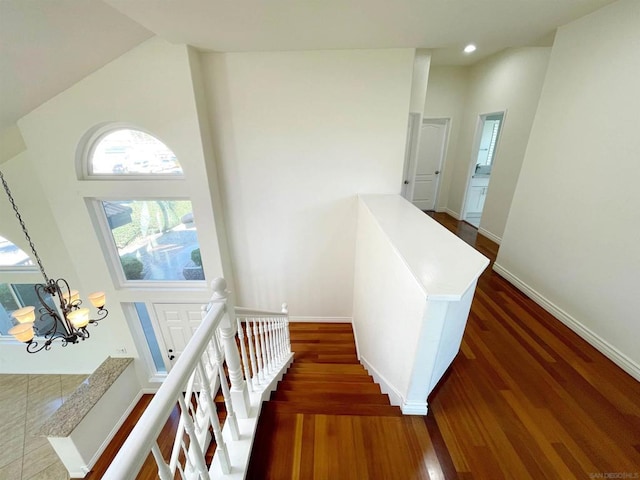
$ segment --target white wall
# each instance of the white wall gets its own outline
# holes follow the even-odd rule
[[[530,294],[640,380],[639,318],[640,226],[638,220],[640,159],[640,94],[638,89],[640,74],[640,1],[627,0],[615,3],[560,29],[557,33],[539,106],[497,262],[498,266]]]
[[[445,175],[452,175],[448,191],[447,208],[454,216],[460,217],[469,175],[476,162],[476,156],[472,153],[479,115],[507,110],[493,165],[489,190],[480,225],[494,239],[501,239],[519,173],[545,75],[550,49],[546,47],[529,47],[505,50],[471,67],[469,71],[468,88],[460,132],[458,136],[456,158],[448,154]],[[446,87],[454,95],[460,90],[459,82]],[[427,96],[427,105],[430,111],[434,101],[429,90]],[[452,110],[458,105],[459,99],[450,102]]]
[[[429,74],[427,93],[424,108],[424,118],[450,118],[449,134],[436,204],[436,211],[447,211],[448,199],[451,182],[453,177],[455,162],[461,148],[459,140],[469,84],[469,68],[453,66],[431,66]]]
[[[292,316],[349,320],[352,314],[353,272],[357,193],[400,193],[414,54],[414,49],[206,54],[201,59],[210,103],[211,123],[221,179],[230,243],[241,305],[274,309],[287,300]]]
[[[162,196],[192,199],[205,272],[210,280],[223,273],[199,127],[187,47],[175,46],[154,38],[125,54],[30,113],[18,123],[27,148],[26,158],[34,167],[27,175],[12,174],[12,188],[23,195],[33,189],[35,197],[44,207],[20,203],[29,214],[29,225],[35,225],[33,237],[51,276],[68,278],[84,295],[96,290],[106,290],[110,315],[97,327],[89,326],[92,338],[81,345],[69,346],[62,351],[58,345],[50,352],[29,356],[20,345],[2,350],[4,372],[42,373],[90,373],[109,355],[116,356],[119,349],[126,348],[128,356],[136,356],[137,351],[119,303],[138,301],[179,303],[207,301],[209,293],[205,287],[185,290],[120,289],[113,282],[85,201],[86,197],[107,198],[125,198],[133,196],[140,199]],[[147,130],[166,143],[178,157],[185,172],[184,180],[138,181],[79,181],[76,170],[76,153],[84,135],[96,126],[112,122],[124,122]],[[39,231],[35,218],[53,225],[50,233]],[[17,158],[8,162],[19,171],[28,165]],[[58,255],[65,260],[56,262]]]
[[[0,166],[9,187],[48,274],[63,276],[62,271],[67,280],[74,285],[78,284],[79,280],[55,222],[43,187],[39,180],[34,166],[26,152],[22,152]],[[78,365],[76,356],[67,354],[70,349],[56,349],[48,352],[46,361],[36,359],[36,355],[27,355],[24,345],[10,339],[2,339],[0,345],[0,373],[39,372],[41,367],[46,369],[53,365],[70,372],[89,373],[82,365]],[[3,190],[0,194],[0,235],[7,238],[31,256],[31,249],[22,232],[20,225]],[[43,278],[38,268],[31,273],[16,273],[0,272],[0,283],[43,283]],[[75,353],[85,354],[89,351],[86,345],[78,345]]]

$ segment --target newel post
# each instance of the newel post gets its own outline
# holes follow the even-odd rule
[[[225,359],[231,384],[230,392],[235,412],[239,418],[249,418],[250,402],[248,388],[244,378],[239,354],[235,338],[236,330],[235,307],[227,302],[228,295],[227,284],[223,278],[217,278],[212,283],[212,287],[214,291],[212,301],[215,302],[226,302],[226,310],[225,317],[220,327],[220,338],[225,354]]]

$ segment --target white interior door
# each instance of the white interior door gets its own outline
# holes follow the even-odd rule
[[[183,351],[193,334],[200,324],[202,319],[201,315],[201,304],[154,304],[154,308],[163,339],[168,367],[172,366]]]
[[[422,210],[434,210],[438,186],[443,160],[447,135],[448,121],[441,119],[425,119],[422,124],[418,146],[416,169],[413,184],[413,193],[411,201],[416,206]]]

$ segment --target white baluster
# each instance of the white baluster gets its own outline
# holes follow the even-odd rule
[[[278,337],[280,345],[280,348],[278,349],[280,353],[280,362],[281,364],[284,359],[284,357],[286,353],[285,351],[284,338],[284,318],[279,318],[278,321]]]
[[[282,307],[282,311],[285,315],[285,336],[286,352],[287,354],[291,353],[291,347],[290,338],[289,327],[288,304],[283,302]]]
[[[283,324],[283,319],[279,317],[276,321],[278,336],[278,344],[279,366],[284,359],[285,353],[284,337]]]
[[[267,320],[269,327],[269,342],[271,346],[270,351],[271,349],[271,363],[272,369],[270,373],[274,373],[277,367],[278,359],[276,348],[276,334],[273,319],[273,317],[269,317]]]
[[[152,447],[152,453],[158,467],[158,475],[161,480],[173,480],[174,476],[171,471],[171,470],[164,460],[164,458],[156,441]]]
[[[214,402],[212,390],[208,384],[204,382],[203,389],[209,414],[209,421],[212,427],[216,444],[216,448],[218,452],[223,473],[228,474],[231,470],[231,465],[227,446],[223,438],[221,427],[217,413],[217,409]],[[204,373],[204,366],[201,361],[197,366],[202,376]]]
[[[251,379],[251,373],[249,368],[249,364],[246,351],[244,331],[241,321],[237,318],[237,327],[238,337],[241,348],[241,354],[242,362],[244,369],[244,374],[249,390],[253,393],[253,385]]]
[[[263,365],[263,376],[266,377],[270,370],[268,359],[265,337],[265,329],[264,322],[261,318],[259,321],[260,342],[262,351]]]
[[[249,395],[246,383],[244,379],[239,355],[235,339],[235,332],[232,330],[236,328],[234,305],[227,305],[224,321],[227,325],[218,329],[219,337],[223,346],[228,373],[231,384],[231,396],[233,399],[235,412],[242,418],[248,418],[250,407]],[[228,297],[227,284],[225,280],[221,278],[217,278],[212,283],[214,293],[212,298],[212,302],[219,303],[226,302]]]
[[[264,366],[261,346],[260,341],[260,336],[259,325],[254,317],[253,320],[253,331],[255,342],[256,355],[257,359],[258,369],[258,384],[262,383],[264,380]]]
[[[203,452],[199,444],[193,420],[188,413],[188,410],[183,397],[179,395],[178,400],[184,420],[185,429],[190,438],[189,452],[190,452],[196,469],[203,480],[209,480],[209,473],[206,464]]]
[[[252,333],[252,327],[251,322],[248,317],[245,322],[246,326],[247,341],[249,348],[249,354],[251,366],[251,370],[252,374],[251,381],[252,386],[255,386],[255,383],[258,379],[257,363],[254,348]]]
[[[234,404],[227,382],[224,369],[222,355],[216,343],[214,342],[214,347],[220,380],[222,390],[225,403],[225,407],[227,411],[227,417],[225,421],[229,423],[233,441],[239,439],[239,432],[237,420],[234,407]]]

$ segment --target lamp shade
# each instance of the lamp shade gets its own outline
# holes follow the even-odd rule
[[[106,296],[104,292],[94,292],[89,295],[88,298],[92,305],[97,308],[101,308],[105,306],[106,300]]]
[[[29,342],[33,339],[34,335],[33,323],[21,323],[9,329],[8,333],[14,336],[15,339],[22,342]]]
[[[73,304],[79,300],[79,294],[78,290],[71,290],[68,292],[63,294],[63,298],[66,303],[69,304]]]
[[[33,323],[35,320],[35,312],[34,314],[35,307],[31,306],[26,306],[15,311],[10,315],[14,318],[21,324],[29,323]]]
[[[68,314],[67,318],[75,328],[81,328],[86,326],[89,322],[89,308],[80,308]]]

